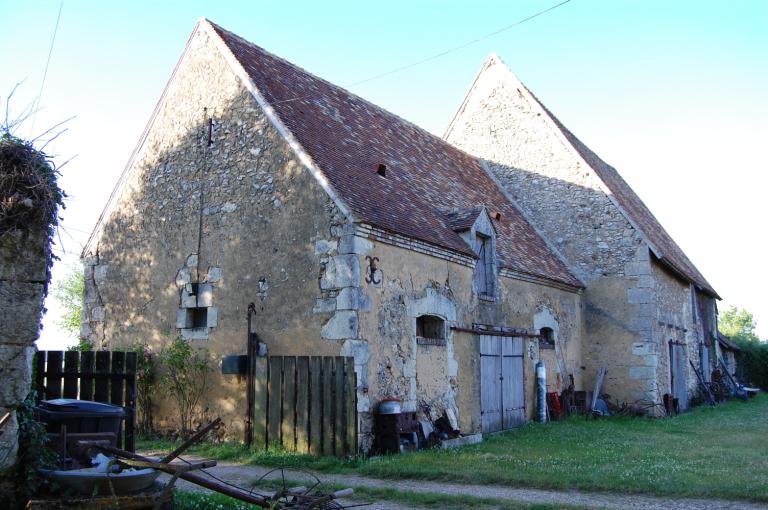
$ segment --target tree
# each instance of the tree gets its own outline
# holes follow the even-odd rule
[[[755,342],[759,342],[759,339],[755,332],[756,324],[752,314],[745,309],[741,309],[730,305],[718,318],[718,329],[726,336],[734,340],[739,340]]]
[[[199,407],[207,388],[207,376],[211,369],[208,350],[203,348],[194,348],[186,341],[180,337],[177,337],[163,347],[159,355],[159,360],[163,370],[160,380],[164,389],[162,390],[178,405],[181,438],[187,439],[193,432],[193,421],[201,413]]]
[[[82,267],[77,265],[72,268],[65,278],[56,284],[54,291],[54,296],[64,311],[57,325],[75,337],[79,336],[81,323],[81,316],[83,305],[84,281]]]

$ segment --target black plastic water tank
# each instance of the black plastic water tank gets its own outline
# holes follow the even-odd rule
[[[68,399],[43,400],[36,408],[38,420],[46,424],[46,431],[52,433],[60,433],[61,425],[65,425],[68,434],[81,433],[112,432],[119,438],[121,426],[121,421],[125,415],[124,409],[119,406],[91,401]]]

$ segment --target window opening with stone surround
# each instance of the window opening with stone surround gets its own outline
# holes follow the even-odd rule
[[[180,289],[180,307],[177,313],[176,327],[180,329],[181,337],[188,340],[207,339],[211,329],[217,327],[217,310],[213,305],[212,299],[213,291],[213,285],[209,283],[187,283]]]
[[[542,327],[539,332],[539,349],[555,349],[554,333],[553,329],[548,327]]]
[[[417,343],[421,345],[446,345],[445,334],[445,321],[441,317],[432,315],[422,315],[416,318],[416,329]]]

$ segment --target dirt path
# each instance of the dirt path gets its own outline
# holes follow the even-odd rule
[[[748,502],[708,499],[660,497],[630,494],[600,493],[519,488],[490,485],[486,486],[406,479],[396,480],[383,480],[352,475],[330,474],[316,474],[323,483],[331,483],[352,487],[361,486],[379,488],[391,488],[410,492],[433,493],[494,498],[526,503],[567,504],[595,508],[653,510],[705,510],[768,509],[768,505]],[[240,486],[249,487],[259,478],[271,469],[263,467],[220,462],[218,466],[207,470],[218,477]],[[399,510],[407,508],[397,504],[383,501],[363,508],[387,510]],[[286,470],[285,477],[293,481],[311,481],[311,477],[305,473]],[[180,480],[179,486],[187,490],[195,490],[200,488]],[[280,475],[275,473],[272,477],[276,478]]]

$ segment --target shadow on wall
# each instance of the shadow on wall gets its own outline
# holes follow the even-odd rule
[[[313,244],[319,238],[331,238],[331,228],[342,221],[332,203],[297,162],[288,146],[269,124],[248,92],[240,87],[229,98],[214,97],[214,107],[173,100],[173,88],[169,102],[160,111],[136,159],[93,252],[86,255],[85,331],[96,345],[114,349],[142,342],[157,350],[168,339],[178,335],[181,322],[189,321],[187,330],[208,329],[194,344],[209,348],[214,356],[245,353],[247,303],[256,302],[255,330],[261,332],[272,354],[339,355],[340,342],[320,341],[320,331],[327,316],[313,314],[322,264]],[[220,411],[239,413],[244,401],[243,385],[234,378],[222,379],[224,387],[213,394]],[[202,284],[211,283],[207,305],[201,306]],[[216,325],[211,329],[212,307],[216,309]],[[195,299],[195,304],[184,305],[184,299]]]

